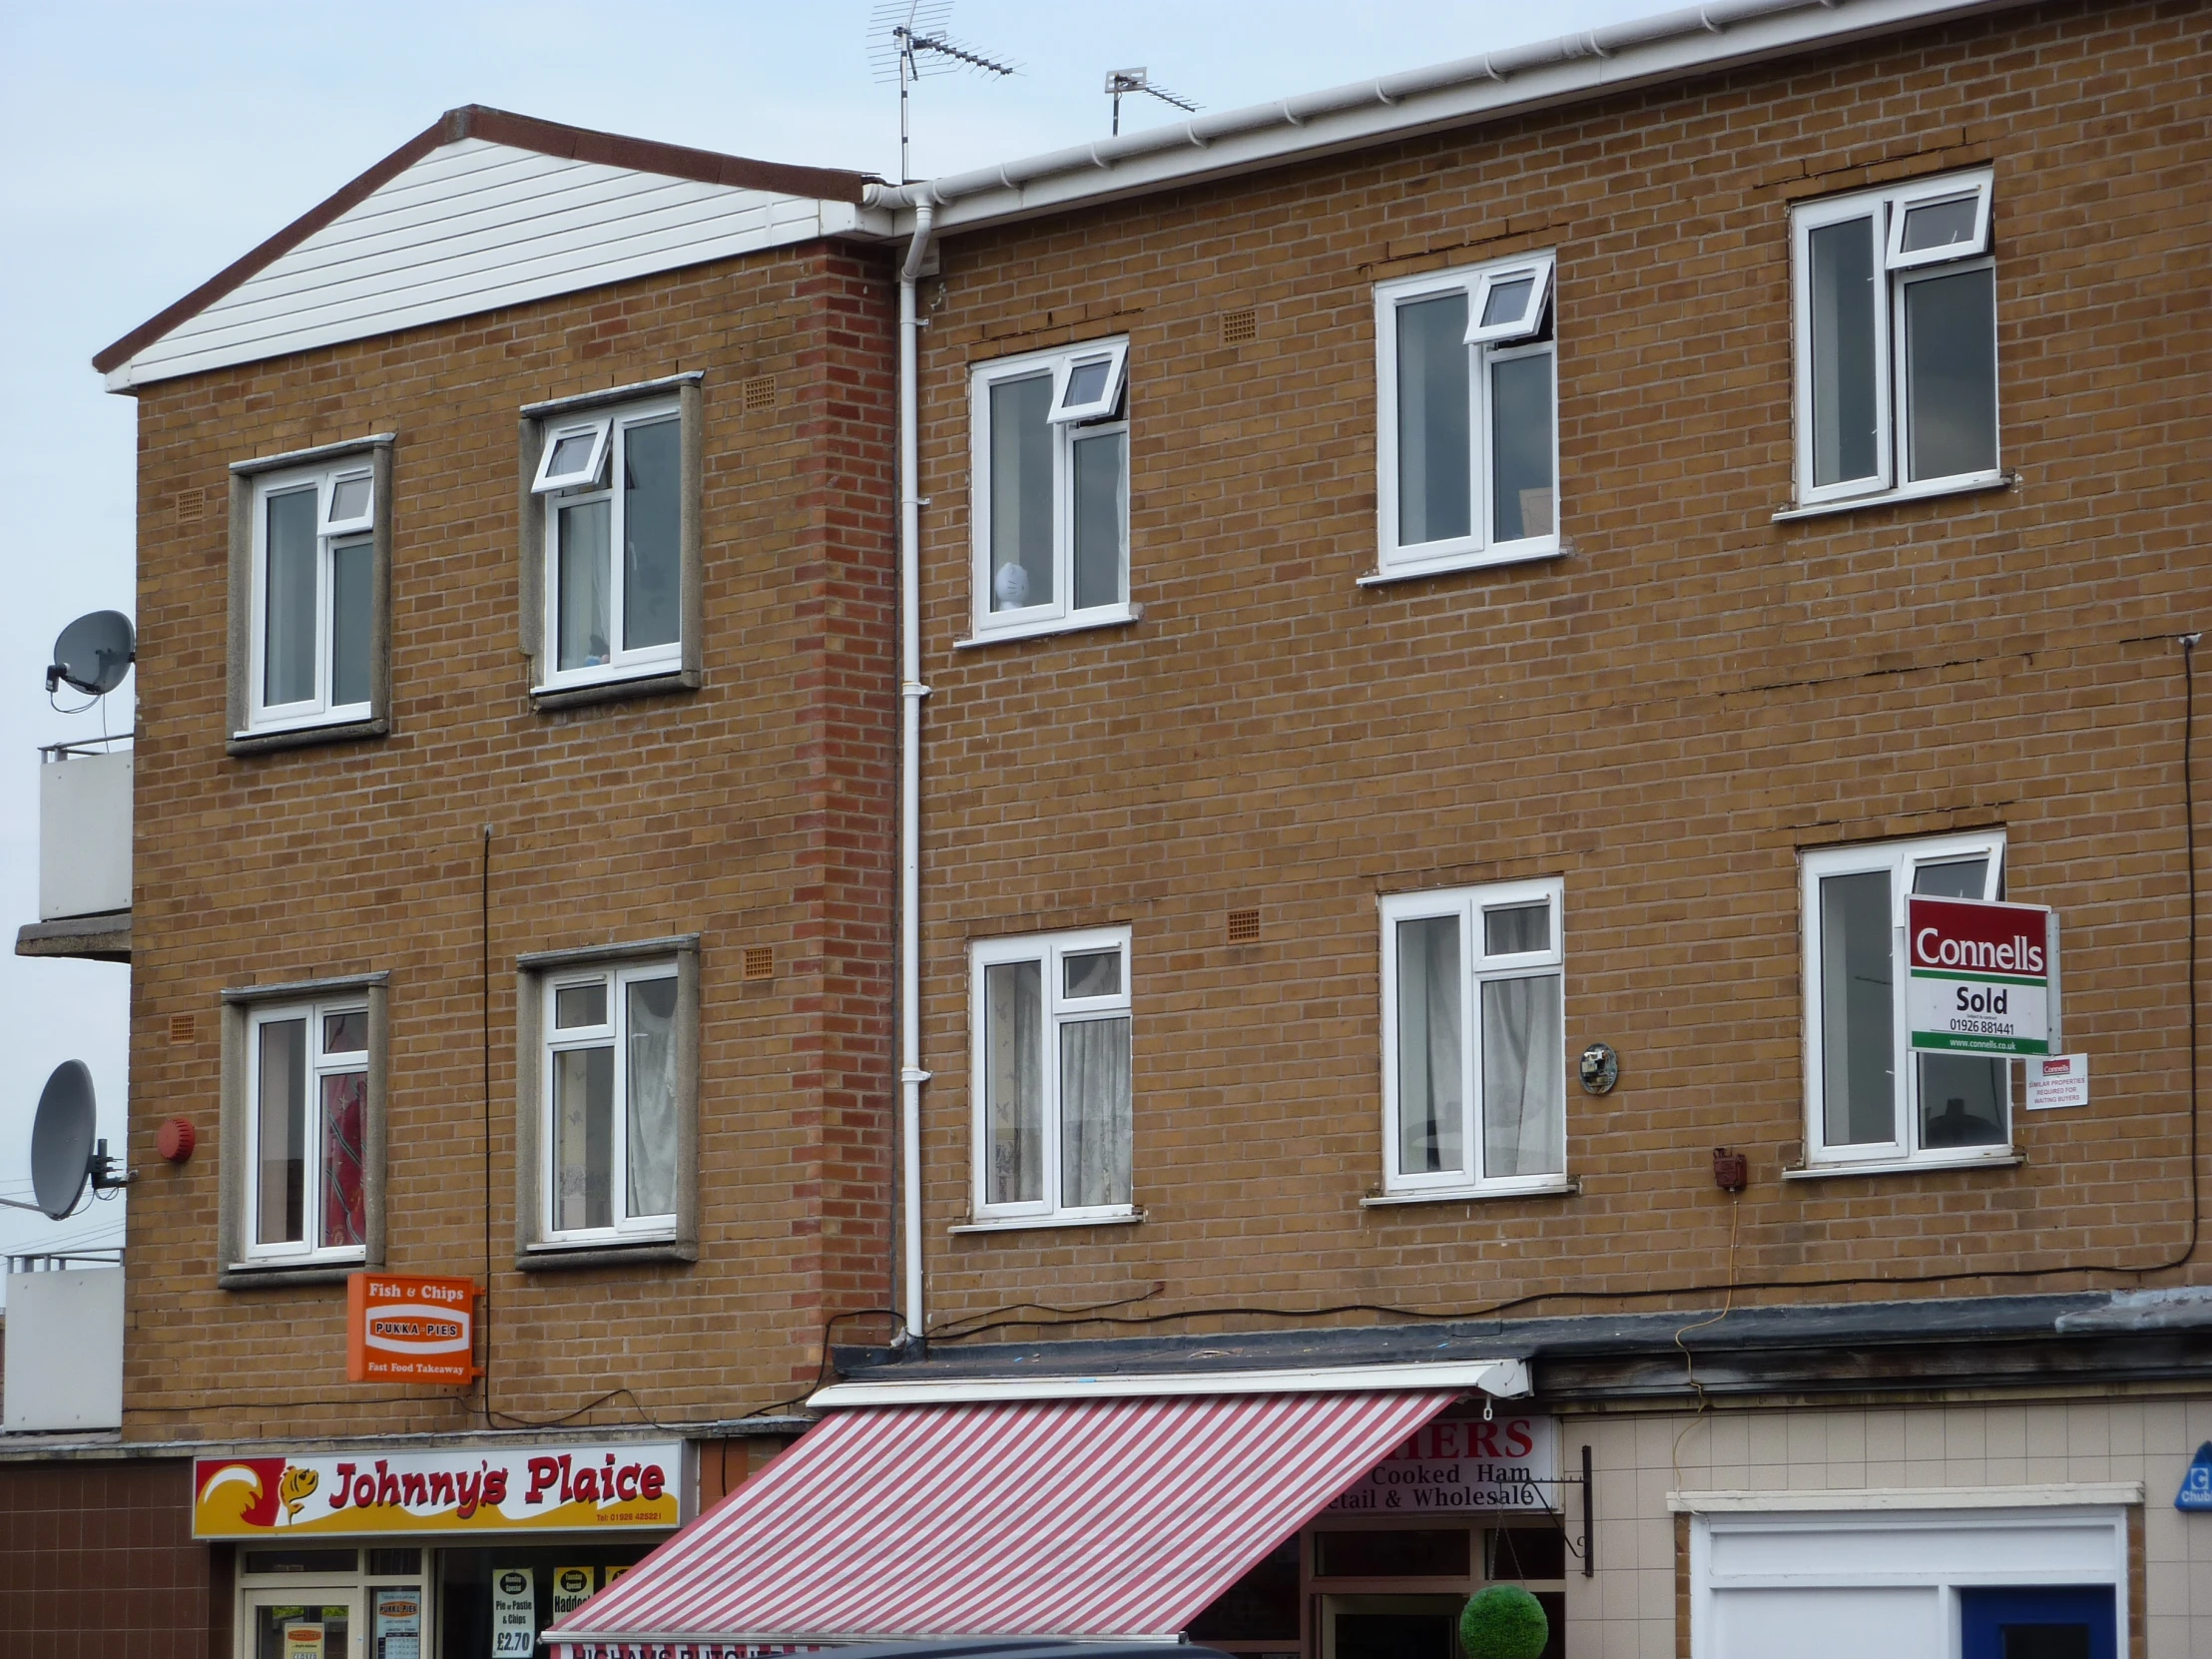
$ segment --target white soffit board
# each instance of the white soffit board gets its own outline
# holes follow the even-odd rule
[[[849,205],[559,158],[474,137],[437,148],[328,225],[107,374],[112,390],[449,319],[851,230],[856,211]]]

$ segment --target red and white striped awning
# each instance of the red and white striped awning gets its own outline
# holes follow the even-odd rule
[[[1465,1390],[1431,1387],[1374,1391],[1026,1399],[934,1405],[863,1406],[834,1412],[726,1500],[545,1634],[555,1659],[584,1659],[664,1648],[691,1656],[760,1647],[942,1636],[1033,1635],[1168,1639],[1341,1491]]]

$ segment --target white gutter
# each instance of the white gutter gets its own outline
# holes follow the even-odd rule
[[[1653,17],[1271,102],[905,186],[868,185],[863,195],[863,222],[879,214],[887,231],[905,231],[920,205],[932,206],[939,233],[1210,179],[1608,93],[2028,3],[2024,0],[1715,0]]]
[[[1521,1398],[1533,1391],[1524,1360],[1499,1358],[1469,1361],[1155,1375],[845,1382],[820,1389],[807,1402],[810,1409],[848,1406],[897,1406],[1037,1400],[1450,1389],[1484,1392],[1497,1398]]]
[[[900,900],[899,990],[900,1114],[904,1290],[902,1309],[907,1342],[921,1344],[926,1334],[923,1284],[920,1096],[929,1073],[921,1068],[919,1001],[920,884],[920,773],[921,705],[929,690],[921,680],[919,568],[918,405],[918,331],[924,325],[917,314],[916,283],[929,250],[934,212],[926,201],[914,213],[912,239],[899,273],[899,436],[900,770],[899,878]]]

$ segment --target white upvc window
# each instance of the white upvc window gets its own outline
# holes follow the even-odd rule
[[[1388,895],[1382,900],[1384,1194],[1505,1193],[1556,1190],[1565,1183],[1565,1046],[1563,1011],[1563,879],[1547,878],[1469,888]]]
[[[264,732],[364,720],[371,717],[376,495],[375,478],[367,456],[355,456],[338,465],[260,475],[253,482],[248,732]]]
[[[1994,268],[1990,252],[1991,171],[1981,170],[1800,205],[1793,212],[1797,503],[1802,507],[1866,497],[1936,493],[1999,480]]]
[[[533,488],[545,514],[544,643],[543,690],[670,672],[683,661],[682,426],[678,401],[668,399],[546,423]]]
[[[975,1219],[1050,1218],[1081,1221],[1132,1215],[1132,1135],[1130,929],[1120,927],[978,942],[971,946],[971,1009]]]
[[[1129,425],[1126,415],[1128,340],[1117,338],[997,361],[974,368],[971,376],[973,637],[1014,637],[1129,619]]]
[[[1906,961],[1907,896],[1914,894],[1987,900],[2002,898],[2004,841],[2001,830],[1810,851],[1802,856],[1808,1164],[1970,1162],[2010,1153],[2010,1063],[2003,1058],[1912,1051]]]
[[[248,1261],[361,1260],[368,1231],[366,1179],[369,1120],[369,1015],[366,999],[255,1007],[248,1017],[248,1161],[244,1253]]]
[[[1556,370],[1553,318],[1554,255],[1545,253],[1380,283],[1376,288],[1379,397],[1379,575],[1388,577],[1544,556],[1558,552]]]
[[[543,975],[541,1087],[542,1243],[573,1244],[673,1237],[677,1229],[683,1108],[678,1035],[679,977],[675,960],[576,967]]]

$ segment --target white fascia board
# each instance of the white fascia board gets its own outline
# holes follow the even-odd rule
[[[890,211],[897,236],[911,234],[914,201],[932,199],[939,235],[1246,173],[1638,88],[1898,32],[1918,25],[2009,9],[2030,0],[1723,0],[1611,28],[1230,112],[896,189],[869,191],[872,212]]]
[[[1705,1515],[1755,1513],[1767,1514],[2031,1508],[2139,1506],[2145,1502],[2144,1482],[2045,1483],[2011,1486],[1917,1488],[1845,1488],[1810,1490],[1748,1490],[1674,1491],[1667,1493],[1668,1512]]]
[[[923,1405],[1041,1400],[1452,1389],[1483,1391],[1499,1398],[1523,1398],[1532,1391],[1525,1362],[1518,1359],[1502,1358],[1476,1361],[1158,1375],[855,1382],[835,1383],[817,1391],[807,1402],[811,1408]]]

